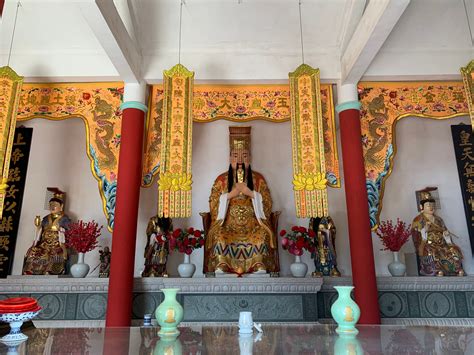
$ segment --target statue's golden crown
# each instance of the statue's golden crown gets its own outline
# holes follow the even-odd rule
[[[420,200],[431,200],[433,199],[431,193],[428,191],[421,191],[420,194]]]
[[[48,188],[46,189],[52,193],[51,199],[52,198],[54,198],[59,200],[63,203],[64,203],[65,197],[65,192],[60,190],[61,189],[55,188]]]
[[[246,149],[250,149],[251,127],[247,126],[229,126],[229,144],[231,149],[236,149],[241,150]]]

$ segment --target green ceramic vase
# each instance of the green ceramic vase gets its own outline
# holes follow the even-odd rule
[[[352,300],[351,296],[351,292],[354,287],[352,286],[334,286],[338,293],[338,298],[333,304],[331,308],[331,313],[333,318],[338,325],[335,331],[339,334],[357,334],[358,330],[354,327],[360,317],[360,310],[357,304]]]
[[[158,342],[157,343],[154,349],[153,355],[183,355],[181,342],[180,341],[177,337],[178,336],[162,336]]]
[[[337,338],[334,347],[334,355],[363,355],[364,353],[363,349],[360,343],[355,334],[340,334]]]
[[[158,334],[161,337],[171,337],[179,335],[180,333],[177,327],[183,318],[183,308],[180,304],[176,299],[177,292],[181,289],[175,288],[168,289],[163,289],[161,290],[164,294],[165,297],[163,302],[159,305],[155,312],[155,316],[157,321],[161,328]]]

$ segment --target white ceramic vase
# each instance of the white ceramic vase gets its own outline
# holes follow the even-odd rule
[[[295,262],[290,265],[290,269],[293,276],[294,277],[305,277],[308,269],[308,267],[305,263],[301,262],[301,257],[297,255],[295,257]]]
[[[394,261],[389,264],[388,267],[389,271],[391,275],[396,277],[400,277],[405,275],[406,267],[403,263],[399,261],[399,252],[397,251],[393,251]]]
[[[89,264],[84,263],[84,257],[85,253],[80,252],[79,254],[78,252],[78,263],[72,265],[70,270],[71,274],[74,278],[85,278],[89,272],[90,268]]]
[[[191,263],[190,262],[190,255],[186,254],[184,254],[184,261],[183,263],[178,265],[178,272],[181,278],[191,278],[195,272],[196,268],[195,264]]]

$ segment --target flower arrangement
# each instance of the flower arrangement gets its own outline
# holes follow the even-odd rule
[[[101,230],[103,227],[98,225],[94,220],[90,222],[85,222],[79,219],[79,221],[71,223],[65,233],[66,241],[66,246],[75,250],[79,253],[85,253],[92,250],[97,247],[98,243],[97,239],[98,239],[101,234]]]
[[[411,234],[410,227],[406,225],[406,223],[397,218],[397,222],[394,227],[392,220],[383,221],[380,223],[376,233],[382,242],[384,246],[384,250],[389,250],[393,252],[398,252],[401,248],[408,240]]]
[[[282,245],[283,249],[288,250],[290,254],[297,256],[301,256],[304,250],[308,250],[311,254],[315,249],[315,244],[314,240],[316,236],[316,234],[313,230],[309,230],[304,227],[298,226],[293,226],[290,231],[281,230],[280,235],[282,238]]]
[[[170,250],[177,250],[182,253],[189,255],[193,252],[193,250],[201,248],[205,244],[204,232],[193,228],[189,228],[186,230],[178,228],[168,235],[158,235],[156,240],[161,239],[158,241],[163,243],[167,240],[169,240],[169,246]]]

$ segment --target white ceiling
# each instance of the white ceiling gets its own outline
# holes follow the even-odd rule
[[[186,0],[183,8],[181,62],[196,73],[196,79],[206,81],[285,81],[287,74],[301,64],[301,51],[298,0],[240,0]],[[79,81],[120,80],[121,70],[107,45],[97,32],[91,29],[91,18],[86,19],[81,3],[94,3],[90,0],[21,0],[10,65],[30,80]],[[463,1],[467,6],[467,13],[471,16],[471,27],[474,27],[474,0],[412,0],[397,23],[365,73],[365,79],[426,78],[459,78],[459,67],[474,58],[474,50]],[[160,81],[164,70],[178,62],[179,0],[113,0],[131,40],[138,50],[141,59],[140,74],[149,83]],[[306,63],[320,68],[322,80],[335,82],[341,78],[341,58],[367,6],[366,0],[302,0],[303,33]],[[4,15],[1,21],[0,65],[6,65],[17,0],[6,0]]]

